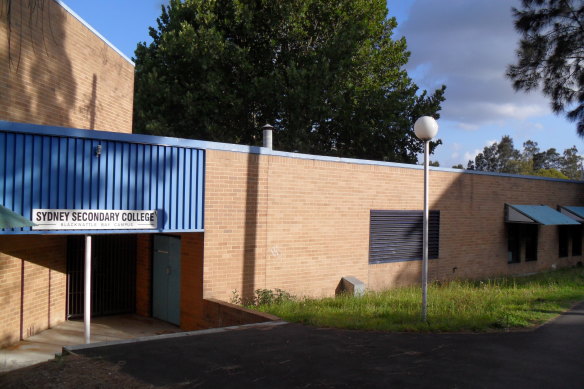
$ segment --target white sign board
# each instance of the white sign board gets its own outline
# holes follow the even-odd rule
[[[31,228],[34,230],[126,230],[149,229],[156,229],[158,225],[157,220],[157,211],[153,210],[89,210],[67,209],[33,209],[32,216],[32,221],[37,225]]]

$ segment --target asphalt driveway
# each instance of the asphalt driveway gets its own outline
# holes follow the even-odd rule
[[[122,366],[122,371],[152,385],[209,388],[392,388],[430,387],[438,388],[584,388],[584,302],[555,320],[533,331],[481,334],[420,334],[371,332],[316,328],[293,324],[266,324],[139,342],[81,349],[74,352],[82,355],[104,359]]]

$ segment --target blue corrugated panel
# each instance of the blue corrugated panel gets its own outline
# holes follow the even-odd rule
[[[115,231],[88,231],[72,230],[65,233],[84,234],[90,232],[101,233],[144,232],[182,232],[203,230],[204,162],[204,150],[193,148],[121,141],[0,131],[0,204],[30,219],[34,209],[157,210],[159,229],[155,230]],[[33,231],[29,228],[0,230],[1,234],[60,233],[64,231]],[[102,152],[97,155],[98,147]]]

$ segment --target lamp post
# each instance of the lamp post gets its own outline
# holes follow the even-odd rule
[[[438,131],[438,124],[434,118],[427,116],[422,116],[415,121],[414,128],[415,135],[421,140],[424,141],[424,200],[423,223],[423,251],[422,274],[422,320],[427,322],[427,294],[428,272],[428,226],[429,212],[428,208],[429,160],[429,143],[431,139],[435,137]]]

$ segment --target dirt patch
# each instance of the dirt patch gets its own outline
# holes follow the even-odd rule
[[[100,359],[73,355],[69,355],[54,360],[28,367],[0,374],[0,388],[4,389],[39,388],[71,389],[76,388],[108,388],[121,387],[125,389],[134,388],[152,388],[154,387],[120,371],[122,364],[116,364]]]

